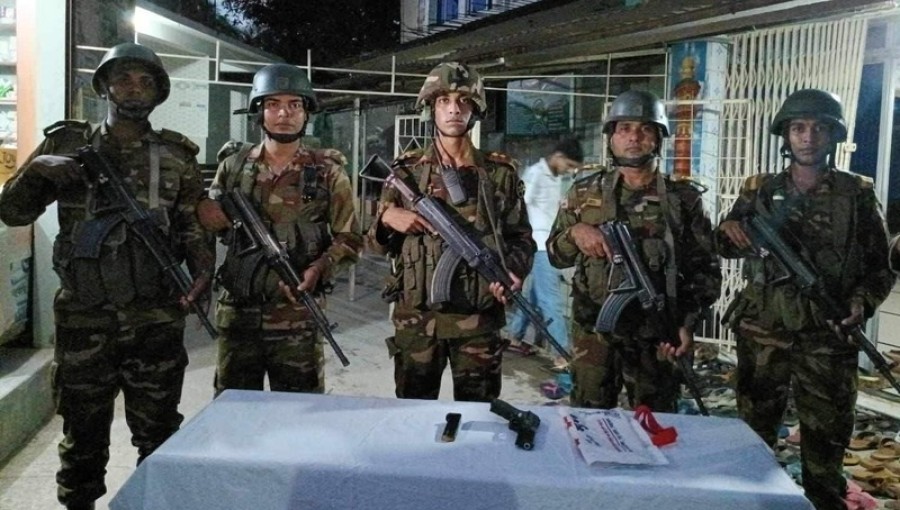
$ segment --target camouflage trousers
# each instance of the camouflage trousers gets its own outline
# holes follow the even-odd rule
[[[219,328],[218,354],[215,385],[216,395],[227,389],[264,390],[264,377],[268,376],[270,390],[274,391],[324,393],[324,352],[322,342],[313,323],[309,323],[307,327],[290,330],[266,330],[258,328]]]
[[[187,358],[183,342],[184,320],[145,324],[132,327],[124,326],[115,318],[115,312],[102,312],[89,315],[66,314],[65,326],[61,325],[58,311],[52,381],[56,411],[63,419],[63,438],[58,447],[61,465],[57,475],[59,501],[64,504],[79,504],[90,503],[106,493],[104,478],[109,457],[110,433],[116,398],[121,389],[124,396],[126,420],[132,435],[132,443],[138,450],[139,464],[179,428],[184,417],[178,412]]]
[[[472,401],[489,402],[499,396],[501,388],[502,341],[497,331],[461,338],[437,338],[435,334],[413,329],[397,329],[396,335],[386,340],[390,357],[394,358],[396,394],[397,398],[438,399],[443,372],[449,360],[454,387],[454,399],[458,401]]]
[[[818,510],[845,509],[845,505],[841,499],[846,493],[846,483],[843,475],[843,456],[852,434],[857,392],[857,350],[841,342],[831,330],[822,328],[798,332],[768,331],[744,319],[736,327],[738,360],[737,373],[737,402],[740,416],[769,446],[773,446],[792,390],[800,425],[802,480],[806,495]]]
[[[618,406],[618,397],[624,384],[631,406],[646,405],[656,412],[676,412],[679,383],[671,363],[657,358],[658,339],[648,338],[638,332],[640,328],[634,328],[620,318],[620,325],[613,334],[591,332],[576,322],[572,326],[573,358],[571,365],[573,388],[569,399],[574,407],[610,409]]]

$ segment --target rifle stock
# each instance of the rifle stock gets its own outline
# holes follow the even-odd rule
[[[598,227],[603,234],[612,253],[610,273],[610,282],[614,271],[618,270],[623,272],[623,280],[621,286],[610,290],[610,294],[602,306],[595,323],[595,330],[599,332],[612,332],[622,311],[633,299],[638,299],[643,309],[657,318],[659,324],[662,324],[663,337],[670,336],[670,342],[679,343],[678,328],[673,325],[666,306],[666,297],[655,289],[649,273],[639,255],[627,226],[622,221],[612,221],[602,224]],[[703,416],[709,415],[696,382],[692,364],[688,355],[683,355],[676,358],[676,362],[681,373],[685,384]]]
[[[370,168],[374,168],[380,175],[386,175],[384,182],[393,187],[408,201],[412,204],[415,210],[433,226],[447,246],[438,263],[432,282],[430,299],[433,304],[448,300],[450,284],[457,265],[463,260],[489,282],[499,282],[503,288],[505,297],[523,311],[538,333],[564,358],[570,361],[571,356],[550,333],[545,322],[538,311],[517,291],[512,290],[513,282],[499,261],[496,253],[477,238],[468,233],[444,210],[439,202],[415,189],[413,185],[405,181],[398,169],[390,166],[376,154],[368,161],[360,175],[368,173]]]
[[[302,279],[291,263],[286,250],[269,231],[249,200],[240,190],[226,192],[220,199],[223,209],[233,224],[233,229],[240,229],[251,236],[251,246],[258,246],[262,251],[267,264],[292,291],[297,300],[303,304],[312,315],[315,323],[339,359],[343,366],[349,366],[348,359],[334,338],[327,318],[313,296],[308,291],[299,291],[298,286],[302,283]]]
[[[101,190],[113,206],[109,211],[119,213],[132,232],[138,237],[182,297],[187,297],[194,283],[181,267],[181,263],[174,254],[155,221],[144,206],[137,201],[116,171],[106,158],[89,146],[78,148],[76,158],[88,176]],[[190,306],[212,339],[217,339],[217,332],[198,302],[191,301]]]
[[[847,326],[841,324],[847,313],[826,290],[824,283],[810,262],[798,252],[791,248],[765,218],[758,215],[754,215],[743,221],[742,225],[760,256],[764,258],[771,255],[777,263],[788,274],[781,280],[788,279],[792,280],[802,293],[822,311],[826,319],[832,321],[871,361],[876,369],[899,394],[900,385],[891,371],[892,364],[880,353],[859,324]],[[835,335],[841,336],[835,331]]]

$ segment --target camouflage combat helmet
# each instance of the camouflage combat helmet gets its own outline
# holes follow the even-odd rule
[[[784,136],[787,123],[793,119],[813,119],[828,123],[832,128],[832,142],[841,142],[847,139],[847,129],[843,114],[843,108],[839,97],[829,92],[817,89],[801,89],[788,96],[775,116],[770,128],[770,135]]]
[[[663,103],[653,94],[646,91],[628,90],[617,97],[613,102],[603,124],[603,134],[611,133],[617,121],[628,121],[649,122],[659,127],[663,138],[669,137],[668,120]]]
[[[483,81],[479,73],[465,65],[457,62],[446,62],[438,65],[429,72],[418,95],[415,106],[415,110],[423,110],[426,106],[431,104],[436,97],[449,92],[455,92],[466,93],[476,106],[479,114],[483,114],[487,109]]]
[[[278,94],[286,94],[299,96],[305,99],[305,108],[308,114],[317,111],[317,101],[311,85],[305,73],[295,66],[287,64],[271,64],[262,68],[254,75],[249,104],[247,112],[251,114],[259,112],[261,103],[265,97]]]
[[[148,47],[134,43],[121,43],[107,51],[93,75],[92,84],[93,90],[102,98],[107,98],[107,81],[108,75],[114,64],[119,61],[134,61],[142,63],[155,77],[157,84],[157,95],[153,105],[158,105],[166,100],[170,92],[170,82],[168,74],[163,67],[161,59]]]

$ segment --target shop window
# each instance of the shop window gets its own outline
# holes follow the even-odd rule
[[[487,10],[491,9],[493,6],[493,0],[467,0],[467,13],[476,13]]]
[[[459,0],[437,0],[430,4],[431,6],[431,17],[430,15],[431,24],[436,25],[440,25],[458,18],[459,10]]]

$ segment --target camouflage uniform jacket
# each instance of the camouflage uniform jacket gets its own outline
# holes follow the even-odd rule
[[[747,179],[737,200],[725,220],[739,220],[754,212],[776,223],[785,240],[814,266],[832,297],[840,303],[848,306],[852,299],[864,303],[866,317],[870,317],[890,292],[895,280],[889,266],[887,231],[871,181],[864,177],[836,170],[827,171],[817,188],[805,194],[798,192],[787,170],[777,174],[758,174]],[[748,256],[743,267],[743,277],[748,283],[732,304],[726,318],[733,325],[746,318],[767,329],[781,329],[796,331],[825,324],[813,306],[791,282],[772,285],[773,280],[784,274],[774,262]],[[720,254],[727,258],[739,258],[748,255],[734,247],[723,233],[719,232],[717,238]]]
[[[264,161],[264,145],[254,145],[229,156],[220,165],[210,191],[210,198],[216,198],[225,191],[239,190],[249,197],[277,240],[285,245],[296,270],[301,274],[313,262],[321,263],[324,270],[320,280],[320,287],[330,281],[336,271],[356,262],[363,245],[358,217],[355,211],[350,181],[344,169],[346,160],[339,151],[331,149],[307,149],[302,145],[289,165],[277,176]],[[309,318],[309,313],[303,305],[293,305],[282,296],[277,287],[278,278],[274,271],[265,271],[259,286],[261,293],[249,302],[243,302],[226,290],[220,296],[217,309],[217,322],[220,327],[233,328],[294,329],[298,321]],[[227,244],[233,234],[229,232],[224,239]]]
[[[463,262],[457,266],[450,290],[451,301],[434,305],[430,301],[433,272],[444,249],[441,238],[422,234],[400,234],[381,224],[381,216],[390,204],[414,210],[394,188],[384,188],[377,213],[368,234],[369,246],[374,252],[387,255],[393,260],[394,270],[384,296],[390,301],[397,301],[393,318],[398,329],[418,329],[436,333],[439,338],[463,338],[498,330],[505,322],[502,306],[488,290],[489,283]],[[409,152],[399,158],[398,163],[404,165],[419,188],[442,204],[449,213],[485,244],[498,252],[507,269],[523,279],[530,269],[536,249],[523,200],[524,188],[517,175],[514,162],[503,154],[482,152],[470,146],[476,166],[459,168],[459,174],[468,199],[460,205],[453,206],[444,187],[440,164],[431,148]]]
[[[184,313],[177,304],[177,296],[167,278],[138,238],[120,222],[95,244],[98,252],[83,259],[78,246],[84,244],[84,232],[104,218],[103,212],[93,209],[102,201],[95,188],[80,183],[62,190],[33,170],[31,163],[36,156],[45,154],[72,155],[80,147],[92,144],[123,172],[124,180],[140,203],[148,208],[162,230],[171,240],[175,255],[185,258],[192,276],[211,273],[215,258],[211,243],[196,218],[195,206],[205,193],[195,157],[199,148],[181,134],[169,130],[147,131],[139,140],[121,146],[110,135],[105,123],[94,131],[87,122],[61,121],[44,130],[45,139],[6,185],[0,200],[0,218],[9,225],[25,225],[34,222],[54,200],[58,203],[59,232],[53,246],[53,263],[62,283],[55,301],[56,311],[84,312],[99,307],[109,310],[127,311],[134,320],[167,322],[182,317]],[[151,163],[158,148],[158,175],[154,176]]]
[[[547,244],[549,260],[557,268],[576,267],[573,283],[573,317],[580,325],[592,330],[599,311],[610,291],[621,283],[621,271],[616,271],[610,279],[610,262],[605,258],[586,257],[579,249],[570,235],[570,229],[577,223],[596,225],[617,219],[627,223],[637,248],[653,279],[657,291],[665,293],[675,323],[693,330],[701,309],[714,303],[720,293],[721,273],[713,247],[711,223],[702,206],[701,193],[691,182],[674,180],[658,173],[655,183],[641,190],[627,190],[619,172],[605,170],[576,181],[561,204]]]

